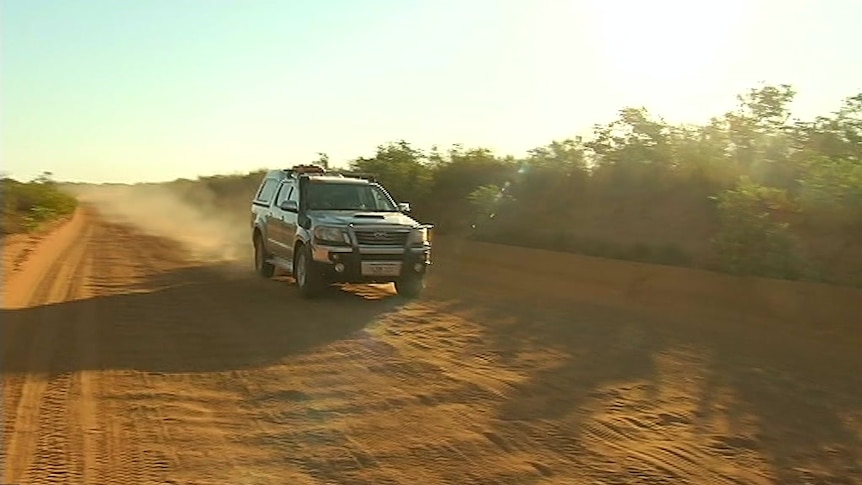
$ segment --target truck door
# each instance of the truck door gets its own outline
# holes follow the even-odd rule
[[[253,211],[257,214],[255,217],[261,219],[263,223],[261,228],[265,242],[266,247],[269,252],[272,252],[273,245],[272,241],[273,237],[270,231],[271,228],[272,212],[276,192],[279,184],[278,180],[271,178],[267,178],[262,182],[261,187],[256,197],[253,202]]]
[[[285,215],[290,213],[282,210],[280,206],[283,200],[285,200],[293,184],[284,182],[279,185],[278,190],[274,198],[267,222],[268,230],[268,236],[270,244],[270,251],[276,256],[283,258],[289,257],[288,244],[289,239],[286,237],[284,221]]]

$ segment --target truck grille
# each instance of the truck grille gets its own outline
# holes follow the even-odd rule
[[[371,231],[367,230],[357,230],[355,233],[359,245],[370,246],[404,246],[407,240],[408,232]]]

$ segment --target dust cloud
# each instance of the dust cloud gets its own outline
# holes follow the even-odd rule
[[[195,259],[214,262],[230,262],[248,259],[249,246],[248,219],[242,217],[243,209],[248,210],[245,205],[229,206],[226,210],[224,201],[220,201],[205,187],[197,186],[180,188],[156,184],[141,184],[137,185],[92,185],[75,187],[69,190],[82,202],[93,208],[109,221],[130,224],[145,233],[174,240],[184,245]]]

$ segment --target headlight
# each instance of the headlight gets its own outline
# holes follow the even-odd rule
[[[313,232],[315,239],[321,242],[340,244],[350,244],[347,234],[340,228],[323,226],[319,226],[314,228]]]
[[[410,245],[413,246],[425,245],[429,242],[428,237],[428,228],[421,228],[419,229],[413,229],[410,234]]]

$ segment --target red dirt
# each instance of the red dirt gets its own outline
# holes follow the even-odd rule
[[[343,288],[321,301],[301,301],[289,279],[263,280],[252,275],[247,261],[214,263],[194,258],[181,244],[82,212],[35,248],[17,272],[5,274],[3,319],[3,438],[4,482],[97,484],[512,483],[862,483],[862,291],[828,286],[736,278],[702,272],[453,240],[438,240],[428,294],[413,303],[399,299],[388,286]]]

